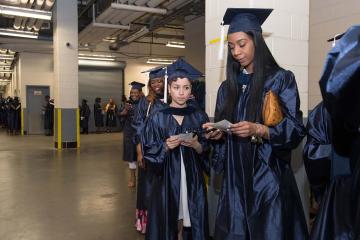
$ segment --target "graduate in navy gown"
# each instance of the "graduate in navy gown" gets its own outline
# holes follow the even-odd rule
[[[51,101],[50,96],[46,95],[45,98],[45,102],[43,106],[44,122],[44,126],[45,134],[46,136],[50,136],[53,135],[54,116],[54,105]]]
[[[118,114],[124,119],[123,136],[123,160],[129,163],[130,177],[128,183],[128,187],[132,188],[136,186],[136,172],[137,166],[136,145],[133,141],[134,136],[136,131],[132,128],[132,123],[134,119],[134,114],[136,110],[139,103],[139,100],[142,95],[142,88],[146,85],[138,82],[134,81],[129,84],[132,86],[130,92],[130,97],[128,101],[126,101],[123,110]]]
[[[89,120],[91,112],[91,111],[88,105],[87,106],[87,101],[86,99],[82,99],[82,104],[80,108],[80,126],[82,130],[81,134],[88,134],[88,130]]]
[[[340,176],[333,179],[328,185],[325,193],[322,199],[319,211],[312,229],[311,238],[315,240],[339,239],[343,240],[360,239],[360,133],[360,80],[360,24],[350,28],[344,35],[336,45],[328,54],[322,76],[320,80],[320,87],[322,94],[324,104],[331,120],[332,129],[331,134],[332,143],[334,150],[341,157],[348,158],[350,162],[351,174],[348,176]]]
[[[169,70],[168,87],[171,100],[169,107],[161,110],[156,114],[150,116],[146,123],[142,136],[144,157],[149,170],[154,174],[150,202],[148,224],[146,235],[147,240],[164,240],[185,239],[208,240],[207,202],[206,197],[206,186],[203,174],[208,170],[208,144],[202,132],[202,124],[208,122],[208,118],[205,112],[186,103],[191,94],[191,71],[186,68],[178,68],[173,72]],[[181,139],[178,134],[190,133],[187,139]]]
[[[145,165],[143,159],[141,144],[141,134],[144,127],[145,121],[149,115],[154,114],[167,105],[163,102],[164,94],[164,80],[165,72],[164,68],[160,67],[160,68],[153,69],[149,72],[148,91],[148,95],[140,99],[138,106],[135,112],[134,119],[132,122],[132,126],[135,132],[133,139],[134,144],[136,144],[138,168],[136,214],[136,230],[144,234],[145,234],[146,230],[147,218],[147,208],[151,184],[152,175],[148,173]]]
[[[218,91],[215,114],[215,122],[225,119],[232,122],[227,132],[215,130],[207,135],[214,143],[213,166],[216,171],[224,173],[216,220],[214,239],[219,240],[259,240],[303,240],[308,238],[307,226],[299,193],[291,167],[291,151],[298,146],[305,134],[305,129],[302,123],[302,113],[300,109],[300,101],[296,82],[293,73],[279,67],[263,39],[261,25],[271,12],[271,9],[227,9],[224,18],[224,24],[230,24],[227,37],[228,45],[227,72],[227,78],[221,85]],[[282,109],[283,119],[276,126],[264,126],[261,111],[265,95],[270,89],[277,95]],[[203,127],[209,131],[213,128],[211,123],[207,123]]]
[[[96,131],[96,133],[100,133],[102,128],[104,125],[104,113],[103,109],[101,105],[101,99],[102,98],[99,97],[95,98],[94,109],[94,116]]]

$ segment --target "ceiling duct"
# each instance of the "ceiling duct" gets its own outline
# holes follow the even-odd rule
[[[21,25],[20,23],[20,28],[18,29],[23,29],[21,30],[25,29],[26,23],[28,19],[29,18],[22,18]],[[32,6],[35,0],[29,0],[26,6],[26,8],[32,8]]]
[[[55,2],[55,0],[46,0],[46,1],[44,5],[43,10],[48,11],[50,11],[52,8]],[[35,24],[33,25],[32,29],[36,30],[34,31],[38,31],[40,30],[42,26],[44,21],[42,20],[37,20]]]
[[[111,4],[111,8],[115,9],[124,10],[134,11],[143,12],[149,13],[158,14],[164,15],[167,14],[167,9],[160,8],[156,8],[141,6],[129,5],[125,4],[113,3]]]
[[[36,20],[36,19],[31,18],[30,20],[29,18],[27,25],[26,24],[26,29],[30,31],[34,26],[34,24]],[[34,9],[39,10],[41,9],[45,1],[43,0],[36,0],[36,2],[34,8]]]
[[[23,18],[21,17],[15,17],[14,23],[13,25],[14,29],[18,30],[19,29],[20,29]],[[20,3],[20,5],[18,6],[23,7],[27,7],[27,3],[30,1],[27,0],[21,0]]]

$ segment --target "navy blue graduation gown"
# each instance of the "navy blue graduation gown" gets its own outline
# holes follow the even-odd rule
[[[190,131],[194,131],[201,132],[201,128],[202,124],[209,121],[206,113],[192,107],[188,107],[194,109],[191,113],[185,114],[182,124],[180,126],[170,112],[165,108],[149,118],[144,129],[142,137],[144,155],[149,171],[154,173],[148,218],[148,223],[146,237],[147,240],[172,240],[177,239],[180,190],[181,162],[180,151],[182,152],[185,168],[188,193],[188,204],[191,223],[191,231],[192,239],[201,240],[208,240],[208,222],[206,192],[206,187],[203,173],[206,169],[207,156],[209,147],[205,138],[199,133],[199,141],[202,145],[203,151],[202,155],[197,154],[195,150],[188,147],[180,146],[172,150],[166,150],[166,145],[165,140],[171,136]]]
[[[263,144],[259,145],[250,143],[250,138],[242,138],[228,134],[225,139],[214,144],[213,166],[216,172],[224,171],[224,176],[220,195],[216,221],[214,239],[219,240],[241,240],[246,239],[279,240],[283,239],[292,240],[303,240],[308,238],[307,226],[299,193],[290,164],[291,158],[291,150],[298,146],[305,134],[305,129],[302,123],[302,113],[300,109],[300,102],[295,78],[292,72],[281,69],[267,75],[263,95],[270,89],[278,95],[283,109],[284,118],[276,127],[269,127],[270,140],[264,140]],[[239,95],[238,101],[234,110],[235,122],[244,121],[251,83],[251,79],[249,84]],[[218,91],[216,110],[222,105],[227,95],[225,86],[226,82],[223,82]],[[240,79],[244,78],[241,72]]]
[[[345,240],[356,239],[360,239],[360,134],[360,96],[359,92],[360,86],[360,25],[350,28],[336,45],[329,53],[325,62],[323,74],[320,80],[320,86],[323,97],[324,104],[329,113],[333,130],[331,135],[334,149],[339,155],[350,158],[351,176],[339,177],[332,180],[322,200],[318,214],[311,233],[311,239],[317,240],[338,239]]]
[[[138,106],[139,102],[140,101],[130,101],[129,104],[131,104],[131,108],[128,111],[127,115],[123,116],[124,120],[125,119],[124,123],[123,132],[123,160],[129,162],[135,162],[137,161],[136,152],[136,144],[134,144],[133,139],[136,132],[132,127],[132,123],[134,119],[134,114]]]
[[[132,122],[132,126],[134,130],[136,133],[134,136],[133,140],[135,144],[136,144],[140,143],[142,131],[144,124],[145,121],[148,116],[154,114],[160,110],[167,106],[168,105],[158,99],[155,99],[153,103],[150,104],[147,100],[147,98],[146,97],[142,97],[139,101],[138,107],[137,108],[135,112],[134,118]]]
[[[84,132],[84,129],[88,129],[88,124],[90,116],[91,111],[90,110],[89,106],[86,104],[82,104],[82,106],[80,108],[80,116],[84,118],[80,121],[80,122],[81,129],[82,127]]]
[[[49,129],[53,129],[53,124],[54,106],[50,102],[46,102],[44,108],[43,106],[44,114],[44,128],[45,130]]]
[[[307,141],[304,147],[303,153],[305,166],[308,178],[312,189],[319,204],[328,183],[329,184],[331,179],[337,176],[346,175],[350,174],[349,159],[339,156],[334,150],[332,144],[332,137],[331,118],[322,101],[309,114],[307,126]]]
[[[103,127],[104,125],[104,121],[102,105],[101,107],[100,103],[95,103],[94,106],[94,114],[95,126],[98,127]]]
[[[135,145],[141,143],[141,137],[142,131],[145,125],[145,122],[148,116],[156,114],[160,110],[166,107],[167,105],[159,99],[155,99],[153,103],[149,103],[146,97],[142,97],[139,101],[138,105],[135,112],[134,118],[132,122],[132,126],[135,132],[133,136],[133,141]],[[137,201],[136,206],[137,210],[146,211],[148,203],[149,196],[151,192],[151,187],[152,175],[146,169],[142,168],[138,168],[138,173],[137,196]]]

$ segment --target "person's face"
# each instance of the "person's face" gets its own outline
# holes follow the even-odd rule
[[[157,94],[161,94],[163,90],[164,86],[164,79],[162,78],[155,78],[150,80],[150,86],[153,91]]]
[[[110,105],[111,104],[113,103],[113,99],[111,97],[109,100]]]
[[[172,99],[172,105],[176,107],[184,107],[186,104],[186,102],[189,98],[191,94],[191,84],[188,78],[179,78],[175,81],[172,81],[170,85],[169,86],[169,93]]]
[[[245,68],[248,72],[252,73],[253,71],[253,63],[255,50],[255,46],[252,37],[247,34],[243,32],[236,32],[228,35],[228,46],[234,59],[239,62],[241,66]]]
[[[141,95],[141,91],[137,89],[131,89],[130,94],[130,98],[134,101],[140,100],[139,99]]]

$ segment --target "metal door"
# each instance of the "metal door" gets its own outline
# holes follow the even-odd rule
[[[26,87],[27,115],[26,113],[27,117],[28,134],[44,134],[44,122],[43,107],[45,103],[45,97],[47,94],[48,96],[50,91],[48,86],[28,86]]]

